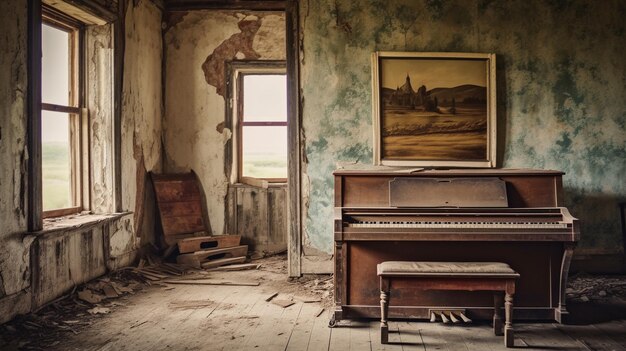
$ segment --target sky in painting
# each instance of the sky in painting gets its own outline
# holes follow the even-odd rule
[[[383,58],[380,65],[382,87],[394,89],[404,84],[406,79],[407,73],[410,77],[412,86],[415,91],[422,85],[425,85],[428,91],[434,88],[450,88],[465,84],[471,84],[486,87],[487,60],[451,59],[429,59],[413,58],[407,59]]]

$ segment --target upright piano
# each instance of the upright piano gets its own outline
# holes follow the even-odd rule
[[[562,205],[562,171],[514,169],[472,169],[426,170],[415,172],[384,170],[342,169],[334,172],[335,188],[334,247],[335,321],[347,318],[380,318],[379,287],[375,265],[389,260],[483,262],[505,262],[520,274],[516,291],[514,317],[519,320],[554,320],[564,323],[567,316],[565,292],[569,267],[574,247],[580,236],[578,221]],[[402,288],[391,291],[394,298],[388,314],[393,318],[428,318],[430,309],[464,309],[470,318],[489,319],[493,314],[493,295],[485,292],[430,291]]]

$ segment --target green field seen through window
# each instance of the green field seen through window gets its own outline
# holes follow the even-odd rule
[[[43,207],[44,211],[71,207],[70,169],[69,152],[69,147],[67,143],[61,142],[42,142],[42,179]]]

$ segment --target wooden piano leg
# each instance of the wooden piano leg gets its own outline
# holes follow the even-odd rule
[[[566,290],[568,279],[568,274],[575,244],[573,243],[564,243],[564,252],[562,260],[560,275],[559,297],[559,302],[558,307],[555,312],[555,320],[560,323],[567,323],[567,317],[569,314],[566,307]]]
[[[334,253],[335,255],[334,280],[334,293],[335,307],[334,312],[329,322],[328,326],[331,328],[335,327],[337,323],[344,318],[342,306],[347,303],[345,293],[345,289],[346,279],[345,274],[346,270],[346,252],[347,246],[340,241],[336,241]]]
[[[514,333],[512,324],[513,312],[513,294],[507,291],[504,298],[505,302],[505,318],[504,337],[505,347],[513,347],[514,343]]]
[[[503,328],[502,313],[501,311],[504,303],[503,296],[501,292],[494,292],[494,307],[493,326],[494,334],[498,336],[503,335]]]
[[[381,337],[381,344],[388,344],[388,317],[389,295],[389,283],[388,279],[381,277],[380,280],[380,291],[381,321],[380,327]]]

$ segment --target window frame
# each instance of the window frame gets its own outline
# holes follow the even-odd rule
[[[60,208],[44,210],[42,205],[42,218],[50,218],[80,213],[85,207],[83,185],[83,181],[86,176],[84,167],[89,163],[84,158],[88,156],[83,153],[83,136],[85,132],[86,120],[84,105],[84,62],[83,58],[84,24],[65,14],[46,5],[42,5],[41,29],[44,24],[68,33],[70,42],[69,49],[70,72],[69,87],[69,105],[62,105],[44,102],[42,93],[41,110],[41,117],[43,120],[43,111],[68,113],[70,173],[70,186],[71,206],[66,208]],[[43,66],[41,72],[43,79]],[[43,190],[41,195],[43,203]]]
[[[286,183],[289,177],[281,178],[266,178],[248,177],[243,175],[243,128],[246,126],[275,126],[284,127],[288,135],[289,118],[287,117],[285,121],[244,121],[243,104],[244,100],[243,91],[243,80],[246,75],[283,75],[287,80],[287,71],[285,61],[238,61],[231,63],[230,71],[231,69],[232,88],[230,101],[232,113],[233,132],[233,162],[232,183],[242,183],[249,179],[261,180],[270,183]],[[286,147],[289,143],[286,139]],[[286,161],[288,164],[288,153]],[[287,174],[289,173],[287,164]]]

